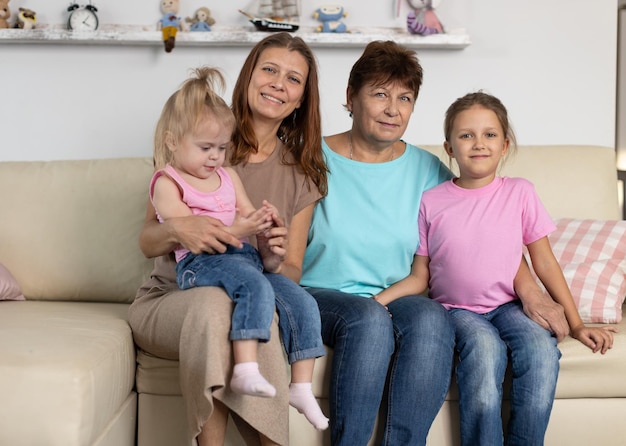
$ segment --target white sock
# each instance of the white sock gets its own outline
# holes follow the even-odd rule
[[[233,375],[230,384],[232,390],[237,393],[247,395],[262,397],[274,397],[276,394],[276,389],[259,373],[258,363],[254,362],[243,363],[235,364],[233,371]]]
[[[325,430],[329,425],[329,419],[325,417],[319,405],[312,392],[312,387],[311,383],[291,383],[289,391],[289,403],[307,418],[307,419],[317,430]]]

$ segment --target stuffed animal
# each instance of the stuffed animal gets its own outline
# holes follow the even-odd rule
[[[196,10],[193,17],[187,17],[186,22],[191,24],[190,31],[194,32],[205,31],[211,31],[211,26],[215,24],[215,21],[212,17],[209,9],[205,7],[201,7]]]
[[[444,33],[444,29],[442,25],[434,11],[435,7],[439,5],[440,1],[438,0],[407,0],[409,4],[414,10],[408,13],[407,18],[407,29],[409,33],[426,36],[433,34]]]
[[[35,28],[36,18],[36,13],[29,9],[20,7],[16,22],[13,28],[18,28],[27,30]]]
[[[166,52],[171,52],[175,46],[176,35],[178,30],[185,31],[186,29],[185,23],[177,15],[179,10],[180,4],[179,0],[161,0],[161,6],[162,18],[159,20],[157,29],[162,31],[162,35],[164,46]]]
[[[312,17],[323,23],[315,29],[317,32],[330,33],[343,33],[347,32],[347,26],[340,20],[348,15],[346,13],[341,5],[332,4],[334,5],[324,5],[315,10]]]
[[[9,6],[9,0],[0,0],[0,29],[9,28],[10,28],[9,21],[11,13]]]

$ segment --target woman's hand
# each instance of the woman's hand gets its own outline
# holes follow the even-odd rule
[[[224,226],[219,220],[204,216],[192,216],[173,218],[161,224],[158,221],[152,204],[148,203],[144,225],[139,237],[140,248],[146,257],[150,258],[168,254],[177,246],[181,245],[196,254],[203,252],[214,253],[223,253],[229,245],[241,247],[241,241],[236,237],[226,231]]]
[[[288,230],[285,226],[283,221],[276,212],[272,212],[273,227],[257,234],[257,247],[263,261],[265,270],[272,273],[280,273],[281,267],[287,255],[288,241]],[[264,206],[270,203],[264,202]]]

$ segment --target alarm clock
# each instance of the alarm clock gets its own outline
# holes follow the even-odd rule
[[[80,6],[75,3],[70,5],[67,9],[69,13],[67,27],[69,30],[78,31],[93,31],[98,28],[99,22],[97,14],[97,8],[91,4]]]

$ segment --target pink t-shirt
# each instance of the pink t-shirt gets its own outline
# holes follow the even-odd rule
[[[521,263],[523,246],[536,241],[554,231],[555,225],[539,199],[531,182],[521,178],[496,177],[489,185],[476,189],[466,189],[456,186],[453,181],[443,183],[424,193],[421,204],[419,222],[420,244],[416,254],[430,257],[430,296],[448,308],[461,308],[483,314],[517,298],[512,283]]]
[[[169,163],[165,168],[155,172],[150,183],[149,193],[152,202],[154,190],[154,185],[157,179],[162,175],[166,175],[176,182],[181,192],[182,200],[190,209],[193,215],[206,215],[220,220],[225,226],[231,226],[234,220],[236,213],[236,196],[234,186],[231,178],[227,171],[223,168],[217,169],[216,173],[220,177],[221,183],[219,187],[214,191],[210,192],[202,192],[189,185],[176,171]],[[190,252],[182,247],[175,249],[176,261],[178,262]],[[158,220],[163,223],[163,220],[155,206]]]

